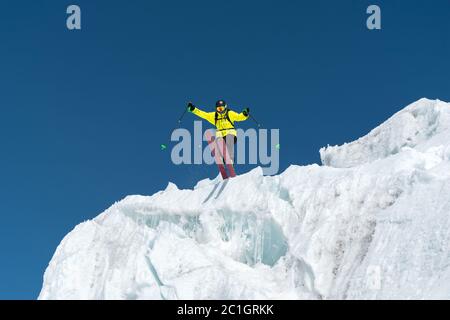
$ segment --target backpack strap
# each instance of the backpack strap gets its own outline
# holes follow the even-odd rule
[[[222,129],[218,131],[221,131],[233,129],[235,129],[235,127],[231,120],[229,116],[229,109],[227,109],[224,117],[227,121],[231,124],[232,128]],[[215,115],[215,125],[217,128],[217,123],[219,114],[216,110]],[[223,117],[222,118],[223,120]]]

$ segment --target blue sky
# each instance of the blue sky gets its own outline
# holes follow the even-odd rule
[[[3,1],[0,5],[0,37],[1,41],[0,70],[0,214],[0,299],[35,299],[40,291],[44,271],[60,241],[78,223],[96,216],[115,202],[130,194],[151,194],[165,188],[169,180],[184,188],[192,188],[198,180],[218,175],[215,166],[173,166],[169,152],[159,150],[160,143],[166,143],[187,101],[191,100],[199,106],[211,110],[215,101],[223,97],[236,111],[248,106],[264,128],[279,128],[281,171],[291,164],[319,163],[319,147],[347,142],[363,135],[407,104],[424,97],[450,101],[450,2],[444,0],[424,1],[317,1],[106,1],[99,0],[53,1]],[[366,7],[377,3],[382,9],[382,31],[369,31],[366,27]],[[66,7],[77,3],[82,9],[82,31],[66,30]],[[192,128],[193,115],[187,114],[182,127]],[[251,167],[237,167],[238,172],[246,172]],[[254,126],[251,122],[245,122],[243,128]]]

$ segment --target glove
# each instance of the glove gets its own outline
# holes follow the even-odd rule
[[[188,104],[188,109],[191,113],[192,112],[194,111],[196,107],[190,102]]]
[[[244,116],[248,117],[249,115],[250,109],[249,108],[245,108],[242,112]]]

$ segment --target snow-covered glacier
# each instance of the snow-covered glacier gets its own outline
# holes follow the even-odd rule
[[[278,176],[264,176],[260,168],[224,182],[219,179],[201,181],[191,190],[180,190],[170,182],[165,190],[150,196],[129,196],[118,202],[94,219],[80,224],[66,236],[58,247],[45,273],[40,299],[450,299],[450,104],[435,100],[421,99],[402,110],[365,136],[351,143],[320,149],[322,165],[292,166]]]

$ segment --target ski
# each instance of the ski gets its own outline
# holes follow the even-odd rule
[[[224,180],[228,178],[228,175],[225,169],[224,160],[221,155],[220,152],[217,152],[218,147],[214,138],[214,137],[210,131],[211,130],[207,130],[205,133],[206,138],[212,154],[218,167],[219,171],[221,175]]]
[[[233,163],[229,154],[227,146],[223,139],[221,139],[221,143],[219,143],[221,148],[221,153],[227,169],[228,171],[229,177],[235,177],[236,175]]]
[[[236,175],[233,164],[231,163],[232,164],[227,164],[227,167],[230,177],[236,177]]]

